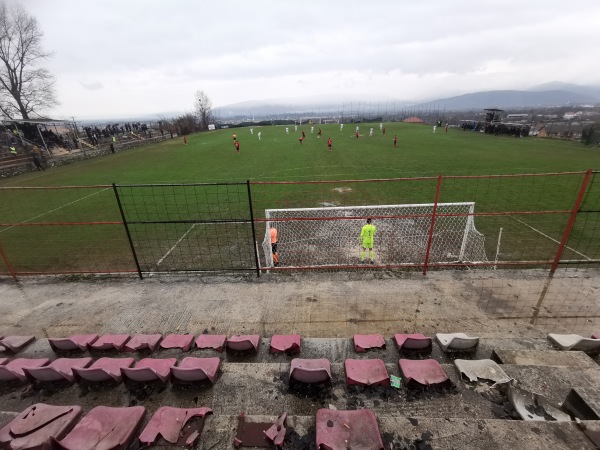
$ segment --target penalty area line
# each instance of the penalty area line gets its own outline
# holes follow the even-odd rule
[[[528,224],[516,218],[511,215],[509,215],[509,217],[518,222],[522,224],[536,232],[549,239],[558,244],[560,244],[560,242]],[[565,244],[565,248],[570,250],[588,260],[591,261],[591,258],[585,255],[566,245]]]
[[[191,226],[182,236],[168,251],[165,255],[159,259],[157,263],[157,268],[164,261],[175,248],[190,232],[197,224],[193,223]]]

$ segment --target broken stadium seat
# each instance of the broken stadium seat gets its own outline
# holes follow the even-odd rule
[[[17,358],[4,365],[0,365],[0,381],[19,381],[24,383],[29,381],[24,371],[25,368],[30,368],[41,367],[46,365],[51,361],[47,358],[34,359],[22,358]]]
[[[205,416],[212,413],[211,409],[206,407],[198,408],[178,408],[163,406],[156,411],[142,432],[139,437],[140,442],[147,446],[155,444],[160,445],[160,438],[172,445],[194,447],[202,431]]]
[[[378,386],[390,386],[390,379],[383,360],[379,359],[364,359],[360,360],[356,359],[346,359],[345,362],[346,381],[347,385]]]
[[[113,381],[119,383],[122,379],[121,368],[133,366],[134,358],[114,358],[104,357],[98,359],[90,366],[86,368],[73,368],[73,371],[76,376],[76,379],[80,379],[91,382],[98,382]]]
[[[327,382],[330,382],[332,378],[331,373],[331,365],[329,360],[325,359],[304,359],[296,358],[291,361],[289,377],[290,377],[290,381],[296,381],[301,383],[312,384]]]
[[[88,347],[93,350],[110,350],[121,351],[125,344],[130,338],[130,335],[126,334],[108,334],[101,336],[96,340],[88,344]]]
[[[209,380],[213,385],[216,380],[218,372],[221,362],[220,358],[207,358],[185,357],[177,367],[171,367],[171,375],[174,380],[185,383],[200,382],[207,380]]]
[[[128,448],[136,430],[140,424],[145,413],[145,407],[139,406],[118,408],[102,406],[94,407],[62,440],[52,440],[53,444],[64,450],[103,450],[124,449]]]
[[[257,352],[260,341],[260,335],[235,335],[227,340],[227,349],[237,352],[247,352],[252,351]]]
[[[495,361],[489,359],[473,360],[455,359],[454,364],[462,379],[464,375],[470,382],[478,382],[478,380],[485,380],[492,381],[496,384],[504,384],[509,382],[512,380]]]
[[[294,334],[290,335],[272,335],[270,343],[270,353],[281,353],[296,354],[300,353],[301,349],[301,336],[298,334]]]
[[[368,350],[376,348],[379,349],[385,348],[385,340],[382,334],[373,334],[363,335],[357,334],[353,336],[353,338],[355,351],[359,353],[365,352]]]
[[[197,348],[202,349],[213,349],[221,353],[225,348],[227,339],[227,335],[216,335],[202,334],[196,339],[195,344]]]
[[[194,336],[190,334],[186,334],[182,335],[178,334],[168,334],[163,340],[160,344],[161,349],[167,349],[178,348],[185,352],[189,351],[192,345],[194,340]]]
[[[318,409],[316,416],[316,448],[326,450],[358,449],[363,450],[383,450],[384,446],[382,441],[380,432],[375,414],[370,409],[365,409],[345,411],[328,409]]]
[[[567,351],[582,351],[586,353],[596,354],[600,352],[600,339],[586,338],[576,334],[559,334],[549,333],[547,337],[553,344],[562,350]]]
[[[55,352],[66,351],[84,351],[88,350],[88,345],[92,343],[98,339],[98,334],[88,334],[86,335],[73,335],[67,338],[48,338],[48,341],[51,347]]]
[[[157,348],[159,343],[162,338],[162,334],[136,334],[124,345],[123,350],[125,352],[136,352],[146,350],[153,351]]]
[[[73,372],[73,368],[86,368],[92,363],[93,359],[89,356],[84,358],[60,358],[53,361],[48,365],[40,367],[24,368],[24,373],[29,377],[37,381],[44,382],[64,381],[73,382],[75,381],[75,376]]]
[[[14,354],[18,352],[34,340],[35,340],[35,336],[4,336],[0,341],[0,351],[8,351]]]
[[[432,359],[422,360],[417,360],[399,359],[399,367],[403,377],[404,384],[410,388],[421,388],[430,386],[435,387],[451,387],[452,383],[442,367],[438,361]]]
[[[435,336],[438,343],[444,352],[468,352],[475,351],[479,344],[479,337],[471,337],[463,333],[448,333],[450,334],[437,333]]]
[[[425,352],[432,352],[432,338],[422,335],[424,334],[417,333],[415,334],[394,334],[394,340],[399,351],[408,350],[406,351]]]
[[[135,367],[122,367],[121,370],[122,374],[126,379],[137,382],[143,382],[160,381],[163,383],[168,383],[171,368],[175,366],[177,362],[177,358],[166,358],[162,359],[144,358],[136,363]]]
[[[30,406],[18,415],[4,427],[0,431],[0,448],[15,449],[45,449],[50,448],[52,438],[57,439],[61,439],[71,427],[81,414],[82,408],[78,406],[59,406],[49,405],[42,403],[38,403]]]

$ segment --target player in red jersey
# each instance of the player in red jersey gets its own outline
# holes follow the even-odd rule
[[[394,135],[394,139],[393,141],[394,147],[397,147],[397,135]]]
[[[332,152],[332,139],[330,138],[329,137],[327,142],[328,146],[328,151]]]
[[[239,141],[236,140],[235,143],[236,153],[239,154],[239,152],[240,146]]]

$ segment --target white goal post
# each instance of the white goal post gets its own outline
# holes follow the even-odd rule
[[[359,232],[369,216],[377,228],[374,244],[375,261],[377,265],[412,265],[424,263],[429,235],[434,204],[418,204],[301,208],[265,210],[266,226],[265,238],[262,244],[266,267],[273,267],[270,227],[274,226],[278,232],[278,254],[280,262],[283,266],[320,267],[358,264],[360,254]],[[475,229],[474,214],[475,202],[438,203],[435,224],[428,263],[488,262],[484,246],[484,236]]]

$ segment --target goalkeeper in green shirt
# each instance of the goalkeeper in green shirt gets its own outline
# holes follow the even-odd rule
[[[362,247],[361,258],[361,262],[364,262],[366,249],[368,248],[369,250],[370,263],[374,265],[374,257],[373,248],[374,236],[376,232],[376,227],[371,224],[372,220],[371,218],[367,218],[367,223],[362,227],[360,235],[360,242]]]

